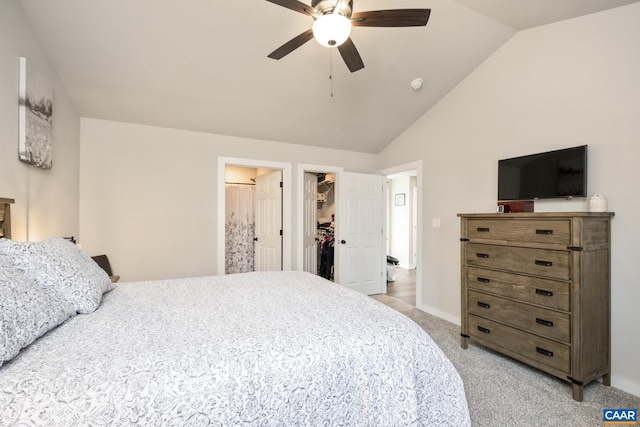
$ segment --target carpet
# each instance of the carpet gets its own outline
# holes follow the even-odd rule
[[[569,383],[512,359],[472,343],[464,351],[460,346],[460,330],[458,326],[439,318],[426,313],[398,299],[385,295],[374,295],[373,298],[409,317],[427,332],[448,357],[457,369],[464,383],[472,424],[477,427],[530,426],[603,426],[603,408],[625,408],[640,409],[640,398],[613,387],[606,387],[596,380],[585,387],[583,402],[577,402],[572,399],[571,387]]]

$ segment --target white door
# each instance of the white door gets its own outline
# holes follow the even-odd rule
[[[335,280],[338,283],[368,295],[386,292],[386,276],[382,274],[386,269],[386,257],[383,250],[384,245],[383,222],[383,176],[342,172],[337,174],[336,183]]]
[[[282,171],[275,171],[256,177],[256,209],[255,213],[256,223],[255,252],[255,271],[277,271],[282,270]]]
[[[303,267],[304,271],[314,274],[318,274],[317,257],[317,188],[318,182],[316,174],[309,173],[305,173],[304,178],[304,196],[303,201],[304,205],[303,244],[304,245],[303,252],[304,256],[303,261]]]

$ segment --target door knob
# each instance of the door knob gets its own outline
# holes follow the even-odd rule
[[[258,237],[254,237],[253,241],[257,242],[258,241]]]
[[[341,240],[340,243],[342,244],[346,244],[346,241],[345,240]]]

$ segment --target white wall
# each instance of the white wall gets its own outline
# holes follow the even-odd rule
[[[585,144],[589,145],[588,176],[590,193],[600,192],[608,198],[610,211],[615,211],[612,234],[612,384],[640,396],[640,370],[636,359],[640,351],[637,328],[640,322],[638,273],[636,269],[640,231],[640,198],[635,187],[640,181],[638,162],[640,155],[640,50],[640,4],[636,4],[576,19],[519,32],[439,103],[407,130],[380,154],[382,168],[419,159],[424,161],[424,178],[421,186],[424,203],[423,223],[427,225],[423,231],[423,289],[419,307],[454,321],[460,318],[460,284],[459,221],[457,212],[495,212],[497,193],[497,161],[502,158]],[[536,203],[536,210],[585,210],[585,201]],[[442,218],[442,228],[430,228],[431,218]]]
[[[78,236],[79,164],[79,120],[58,78],[31,27],[17,0],[1,0],[0,6],[0,197],[15,198],[15,204],[12,208],[12,237],[17,240],[27,240],[27,223],[29,227],[28,239],[39,240],[53,236]],[[22,55],[46,78],[53,88],[53,168],[47,171],[18,161],[18,107],[19,59]]]
[[[107,253],[115,273],[121,275],[121,280],[132,281],[216,274],[217,210],[217,171],[218,157],[248,158],[269,161],[299,163],[339,166],[354,172],[375,172],[377,164],[377,155],[217,135],[83,118],[81,122],[80,225],[83,247],[91,254]],[[294,197],[292,206],[296,206],[294,182],[292,186]],[[297,246],[294,240],[292,254],[296,254]],[[296,230],[295,215],[291,229]]]

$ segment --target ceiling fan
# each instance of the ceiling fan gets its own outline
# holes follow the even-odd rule
[[[279,60],[313,38],[325,47],[337,47],[344,61],[351,72],[357,71],[364,68],[364,64],[350,36],[352,26],[389,27],[426,26],[430,15],[430,9],[404,9],[369,11],[353,13],[353,0],[312,0],[311,6],[296,0],[266,0],[270,2],[306,15],[312,17],[314,21],[312,28],[295,37],[268,55],[269,58]]]

